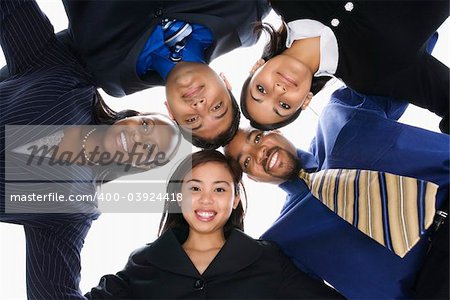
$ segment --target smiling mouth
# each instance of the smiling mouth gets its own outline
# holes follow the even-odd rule
[[[272,171],[271,170],[276,164],[278,160],[279,154],[279,150],[280,149],[277,148],[273,149],[269,155],[269,156],[265,165],[265,169],[268,171]]]
[[[202,91],[203,90],[203,86],[197,86],[195,87],[191,87],[186,90],[183,94],[182,97],[185,98],[191,98],[198,97]]]
[[[195,213],[198,219],[201,221],[207,222],[213,220],[217,212],[209,210],[195,210]]]
[[[289,86],[293,87],[297,87],[297,83],[292,78],[281,73],[277,73],[280,77],[283,82],[284,83]]]
[[[124,151],[128,153],[129,152],[128,149],[128,145],[125,134],[123,131],[120,134],[120,139],[122,147],[124,150]]]

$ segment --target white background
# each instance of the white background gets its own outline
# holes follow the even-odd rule
[[[86,239],[82,255],[82,272],[81,289],[84,293],[97,284],[101,276],[108,273],[115,273],[123,268],[131,251],[155,239],[160,218],[160,214],[132,214],[104,213],[93,225]],[[0,223],[0,299],[26,299],[25,278],[25,240],[22,226]],[[276,219],[286,195],[275,186],[251,182],[245,178],[245,184],[248,196],[248,210],[245,223],[246,233],[256,238]],[[313,98],[310,109],[302,113],[300,118],[282,130],[286,137],[293,141],[298,148],[307,149],[315,131],[318,117],[330,94],[342,84],[337,80]],[[246,77],[249,69],[261,54],[263,41],[250,48],[236,50],[217,59],[210,65],[218,72],[224,72],[232,84],[235,97],[239,99],[241,83]],[[156,88],[137,93],[124,98],[116,99],[106,96],[109,105],[116,110],[128,108],[149,112],[153,111],[167,113],[163,104],[165,97],[163,88]],[[427,111],[411,105],[401,120],[405,123],[438,131],[438,118]],[[54,26],[56,32],[67,27],[67,19],[61,1],[55,0],[38,0],[40,7],[47,15]],[[450,62],[449,40],[450,24],[448,19],[439,30],[440,36],[433,54],[448,66]],[[267,20],[279,25],[277,16],[272,13]],[[2,53],[0,53],[0,66],[6,64]],[[244,117],[241,126],[249,126]]]

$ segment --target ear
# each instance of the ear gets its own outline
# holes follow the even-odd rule
[[[313,93],[311,92],[309,92],[306,96],[305,100],[304,100],[302,105],[301,108],[303,110],[305,110],[309,105],[313,97]]]
[[[219,76],[221,77],[224,82],[226,87],[228,91],[231,91],[232,89],[231,85],[227,79],[224,73],[222,71]]]
[[[265,64],[265,60],[261,58],[257,61],[256,62],[251,69],[249,73],[252,74],[256,72],[259,68]]]
[[[166,107],[169,117],[173,120],[175,120],[175,118],[174,118],[171,110],[169,105],[167,101],[165,101],[164,104]]]

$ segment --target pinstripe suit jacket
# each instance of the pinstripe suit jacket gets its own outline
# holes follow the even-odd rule
[[[34,1],[18,0],[10,1],[0,0],[0,39],[11,76],[0,83],[0,220],[24,225],[27,245],[26,269],[27,291],[28,297],[32,299],[83,299],[78,287],[80,276],[80,251],[92,221],[99,215],[94,205],[88,214],[8,214],[4,212],[5,196],[5,125],[43,125],[88,124],[92,123],[92,113],[95,100],[95,88],[89,75],[71,53],[56,40],[52,25]],[[73,189],[73,193],[94,193],[94,186],[90,184]],[[46,183],[39,186],[45,187]]]

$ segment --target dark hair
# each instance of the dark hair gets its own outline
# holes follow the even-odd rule
[[[228,220],[224,226],[224,232],[226,235],[228,231],[234,228],[242,230],[244,229],[243,218],[244,220],[245,211],[242,202],[243,198],[246,197],[245,189],[242,183],[242,171],[238,164],[231,159],[225,156],[221,153],[215,150],[203,150],[189,155],[179,164],[174,172],[171,176],[166,189],[167,194],[176,194],[181,193],[182,186],[184,178],[189,171],[200,165],[210,162],[216,162],[224,164],[227,168],[232,176],[235,189],[235,195],[241,195],[241,200],[236,208],[232,212]],[[174,201],[166,201],[159,228],[159,236],[169,229],[179,229],[188,231],[189,227],[180,210],[178,202]],[[242,187],[242,191],[240,191],[240,187]]]
[[[230,127],[216,137],[212,139],[208,139],[202,138],[197,135],[192,134],[192,132],[182,127],[184,126],[179,126],[182,136],[187,140],[195,146],[203,149],[210,150],[216,149],[227,144],[232,140],[236,133],[239,127],[240,116],[240,112],[238,104],[233,94],[229,91],[231,101],[232,115],[232,121]]]
[[[116,122],[122,119],[126,118],[140,115],[140,112],[133,110],[124,110],[117,112],[111,109],[105,102],[103,98],[97,90],[95,91],[96,101],[93,114],[94,124],[99,125],[112,125]]]
[[[287,28],[283,23],[278,30],[274,30],[273,26],[267,23],[258,22],[254,27],[253,31],[259,35],[262,31],[269,35],[269,41],[265,46],[261,58],[267,61],[280,54],[287,49],[286,45],[287,35]],[[299,117],[298,116],[302,112],[300,108],[292,115],[288,118],[280,122],[272,124],[261,124],[252,119],[247,110],[246,99],[248,87],[253,74],[250,74],[248,78],[244,82],[241,91],[240,103],[242,112],[245,117],[250,120],[250,125],[255,128],[262,130],[271,130],[283,127],[289,124]],[[326,76],[314,77],[313,75],[310,91],[315,95],[320,91],[331,78],[332,77]]]

